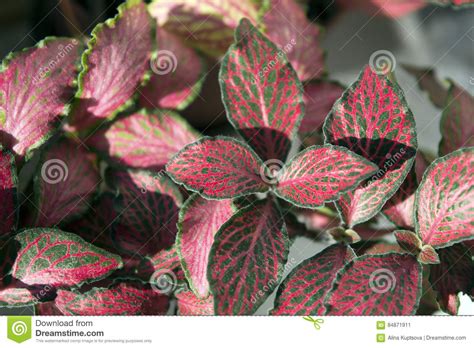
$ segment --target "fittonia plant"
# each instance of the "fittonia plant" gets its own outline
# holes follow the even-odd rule
[[[39,314],[74,315],[166,314],[172,301],[177,301],[178,315],[253,314],[276,289],[276,299],[270,315],[415,315],[423,301],[456,315],[460,291],[473,296],[474,184],[474,157],[472,120],[473,96],[452,81],[447,88],[430,73],[423,72],[419,81],[437,107],[442,108],[440,157],[430,164],[418,149],[414,117],[395,79],[367,65],[349,89],[326,78],[323,50],[317,44],[322,30],[310,23],[296,1],[268,2],[213,0],[206,3],[190,0],[170,2],[154,1],[148,8],[141,0],[130,0],[119,7],[117,16],[94,28],[90,39],[47,38],[34,47],[6,57],[0,71],[0,218],[0,307],[34,305]],[[235,132],[224,136],[202,136],[178,112],[191,104],[203,85],[205,65],[221,55],[219,82],[227,119]],[[300,234],[333,237],[336,242],[298,265],[288,257],[293,240]],[[383,230],[373,227],[382,213],[395,225]],[[398,244],[380,240],[380,236],[393,235]],[[196,31],[188,41],[183,24]],[[200,24],[204,17],[212,19],[204,29]],[[428,294],[437,293],[437,304]],[[165,63],[159,58],[171,52]],[[411,73],[420,74],[418,69],[407,68]]]

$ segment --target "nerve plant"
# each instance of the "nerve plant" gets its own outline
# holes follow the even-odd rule
[[[405,315],[419,313],[422,306],[437,305],[430,296],[434,294],[442,310],[457,314],[459,291],[473,296],[474,157],[472,119],[473,97],[451,81],[449,91],[430,73],[406,68],[418,76],[422,88],[432,92],[431,100],[442,109],[440,157],[430,164],[417,149],[415,121],[398,84],[373,66],[364,68],[358,80],[347,89],[325,78],[322,50],[317,45],[320,29],[310,24],[300,7],[292,0],[264,3],[224,1],[209,7],[192,0],[169,2],[155,1],[147,8],[140,0],[130,0],[120,6],[118,16],[95,27],[84,51],[82,40],[48,38],[35,47],[6,57],[0,72],[0,129],[1,263],[0,306],[15,307],[35,304],[38,314],[76,315],[165,314],[176,299],[179,315],[252,314],[278,288],[272,315],[284,315]],[[204,55],[218,57],[227,50],[220,67],[219,81],[227,119],[239,136],[203,137],[175,112],[189,105],[203,85]],[[287,258],[293,237],[307,231],[295,216],[326,230],[330,225],[338,242],[295,267]],[[383,213],[399,229],[377,230],[372,223]],[[379,241],[380,234],[396,236],[398,244]],[[195,30],[189,48],[185,27]],[[321,127],[325,143],[312,146],[319,138]],[[202,27],[199,21],[210,17],[209,25]],[[284,270],[292,269],[283,281]],[[230,46],[235,27],[235,43]],[[362,238],[361,243],[347,243]]]

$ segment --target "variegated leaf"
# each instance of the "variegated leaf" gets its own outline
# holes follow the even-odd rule
[[[55,304],[60,311],[66,315],[80,315],[95,316],[99,315],[103,316],[108,315],[161,315],[166,314],[169,303],[168,297],[157,292],[154,289],[145,287],[142,285],[127,283],[121,283],[111,288],[95,288],[85,293],[80,293],[75,291],[59,290],[55,300]]]
[[[112,123],[108,128],[95,133],[86,143],[110,159],[114,163],[125,166],[153,170],[159,170],[163,169],[172,156],[188,144],[196,140],[199,136],[186,121],[177,114],[171,111],[152,111],[141,110]]]
[[[39,228],[26,230],[16,235],[15,239],[20,245],[18,255],[12,268],[12,276],[26,284],[31,285],[47,284],[54,287],[67,286],[78,286],[85,282],[105,277],[123,265],[121,258],[86,242],[81,238],[73,234],[54,229]]]
[[[310,147],[301,152],[292,159],[282,169],[277,175],[278,184],[274,194],[296,205],[309,208],[320,206],[325,202],[335,200],[343,193],[354,188],[363,180],[377,171],[377,166],[343,147],[328,145],[323,146],[316,146]]]
[[[300,80],[305,81],[321,77],[325,71],[323,50],[320,46],[321,29],[314,23],[308,20],[304,11],[294,0],[272,0],[262,18],[262,25],[267,36],[278,46],[280,50],[286,54],[291,64],[296,71]]]
[[[50,227],[62,225],[69,220],[76,218],[86,211],[101,182],[98,170],[91,161],[90,156],[84,148],[80,144],[64,139],[52,145],[46,152],[41,163],[38,167],[38,171],[35,180],[35,199],[36,217],[34,227]]]
[[[60,117],[66,113],[73,94],[73,89],[76,73],[76,65],[80,48],[80,43],[76,39],[58,38],[48,38],[38,43],[35,47],[27,49],[19,53],[12,53],[3,61],[0,67],[0,142],[3,147],[12,150],[17,157],[31,157],[31,151],[43,144],[56,130]]]
[[[215,314],[239,315],[254,313],[274,289],[282,277],[283,269],[287,259],[289,248],[289,242],[285,225],[279,209],[271,199],[266,199],[241,210],[231,217],[220,229],[216,235],[209,259],[208,278],[214,300]]]
[[[423,264],[439,264],[440,262],[439,256],[435,249],[430,245],[424,245],[421,250],[417,258],[418,261]]]
[[[152,69],[152,75],[149,81],[140,94],[140,105],[147,108],[154,109],[174,109],[181,110],[188,106],[197,96],[201,88],[203,71],[205,66],[204,61],[193,49],[185,46],[183,40],[175,35],[157,26],[156,34],[157,50],[156,57],[152,57],[151,65]]]
[[[233,215],[234,209],[231,200],[207,200],[201,197],[197,194],[193,194],[180,210],[176,243],[182,266],[191,288],[198,298],[206,298],[209,294],[209,284],[207,278],[207,273],[209,254],[212,245],[214,241],[214,236],[222,225]]]
[[[353,259],[355,255],[351,248],[342,244],[336,244],[327,248],[309,259],[305,260],[293,269],[279,288],[276,297],[274,308],[270,314],[275,315],[320,315],[324,314],[324,310],[323,301],[329,290],[337,272],[348,262]]]
[[[234,28],[236,28],[241,18],[250,18],[253,22],[257,20],[258,12],[257,3],[251,0],[207,0],[203,1],[197,0],[154,0],[149,7],[150,13],[157,21],[158,25],[179,36],[185,41],[198,48],[210,55],[217,56],[223,54],[232,43]]]
[[[415,206],[417,210],[416,219],[417,232],[424,244],[428,244],[436,248],[442,248],[464,240],[474,239],[474,147],[458,150],[434,161],[428,168],[416,193]]]
[[[284,53],[279,51],[277,47],[254,27],[248,20],[243,19],[237,28],[235,37],[236,43],[231,46],[222,62],[219,77],[223,101],[229,121],[264,160],[285,160],[289,151],[304,113],[303,88],[294,70],[289,63]]]
[[[235,198],[248,194],[267,191],[269,187],[264,180],[265,166],[258,156],[246,145],[234,139],[227,137],[218,137],[212,138],[204,137],[196,142],[185,147],[169,161],[166,167],[167,172],[175,182],[182,184],[189,190],[197,192],[204,197],[212,199]]]
[[[29,289],[22,288],[8,287],[10,288],[0,289],[0,307],[21,307],[30,305],[35,304],[38,300]]]
[[[422,242],[414,232],[406,230],[400,230],[393,232],[399,246],[403,249],[416,256],[421,252],[422,246]]]
[[[194,293],[190,291],[183,291],[176,294],[178,311],[178,315],[186,316],[209,315],[214,315],[214,303],[213,298],[214,297],[210,296],[205,299],[200,299],[196,297]]]
[[[345,221],[350,227],[368,220],[379,212],[385,203],[395,192],[399,188],[413,164],[417,147],[415,123],[412,113],[408,107],[400,87],[385,76],[376,74],[368,65],[362,72],[359,78],[343,95],[337,102],[325,122],[324,129],[326,140],[332,144],[344,146],[369,160],[379,166],[379,171],[373,175],[371,179],[357,188],[354,192],[344,194],[339,201],[340,210]]]
[[[406,178],[395,194],[388,200],[383,209],[384,215],[398,227],[414,230],[415,228],[415,210],[414,206],[415,200],[415,193],[419,183],[420,182],[424,172],[429,164],[420,152],[417,152],[415,163]]]
[[[113,117],[119,112],[127,108],[131,103],[131,99],[139,86],[145,78],[149,67],[152,48],[152,21],[142,0],[128,0],[118,7],[118,13],[115,17],[97,25],[92,32],[92,37],[82,57],[82,70],[79,75],[78,89],[70,121],[72,129],[81,131]]]
[[[414,256],[407,254],[388,253],[379,255],[367,255],[359,257],[351,261],[342,269],[338,273],[329,292],[324,301],[327,315],[412,315],[416,313],[422,292],[422,268]]]

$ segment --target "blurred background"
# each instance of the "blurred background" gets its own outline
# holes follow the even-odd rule
[[[307,4],[307,16],[321,25],[325,30],[321,45],[327,52],[326,62],[329,78],[348,85],[354,81],[364,65],[368,64],[370,55],[377,50],[388,50],[394,55],[397,65],[395,71],[396,77],[406,95],[409,104],[416,118],[418,138],[421,149],[436,154],[440,138],[439,125],[441,110],[434,107],[425,93],[418,88],[416,79],[402,68],[402,64],[433,68],[439,78],[450,78],[474,95],[474,8],[459,10],[431,5],[421,7],[416,0],[408,10],[394,13],[386,13],[372,4],[378,1],[354,1],[314,0],[301,2]],[[113,0],[1,0],[0,5],[0,54],[2,58],[10,52],[31,46],[46,36],[76,36],[89,33],[97,23],[114,16],[116,7],[123,1]],[[209,88],[216,95],[212,98],[205,98],[211,105],[192,105],[183,113],[197,127],[202,129],[222,111],[220,96],[215,89]],[[309,239],[301,238],[292,246],[290,258],[295,264],[325,248],[327,244],[315,243]],[[460,314],[474,314],[474,306],[467,297],[461,297]],[[221,118],[205,131],[213,134],[226,128],[225,118]],[[265,314],[274,300],[272,295],[256,314]],[[216,86],[218,66],[209,76],[211,86]],[[203,102],[198,98],[197,103]]]

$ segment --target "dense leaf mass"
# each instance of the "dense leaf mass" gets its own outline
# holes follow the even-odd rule
[[[416,80],[427,102],[439,109],[441,139],[437,157],[418,147],[415,118],[399,84],[395,56],[386,50],[376,51],[348,89],[326,71],[321,12],[310,20],[304,0],[259,1],[249,0],[125,0],[118,8],[114,17],[96,25],[89,36],[43,39],[36,46],[8,54],[0,66],[0,308],[22,312],[27,305],[41,315],[246,315],[265,313],[272,315],[401,315],[430,314],[439,309],[453,315],[458,314],[461,293],[474,298],[474,102],[465,81],[439,80],[432,68],[403,66]],[[343,1],[348,7],[367,2],[368,8],[393,19],[427,5],[428,1],[366,1]],[[462,8],[473,1],[430,1],[429,3]],[[320,251],[299,263],[307,247]],[[306,317],[317,328],[319,321]]]

